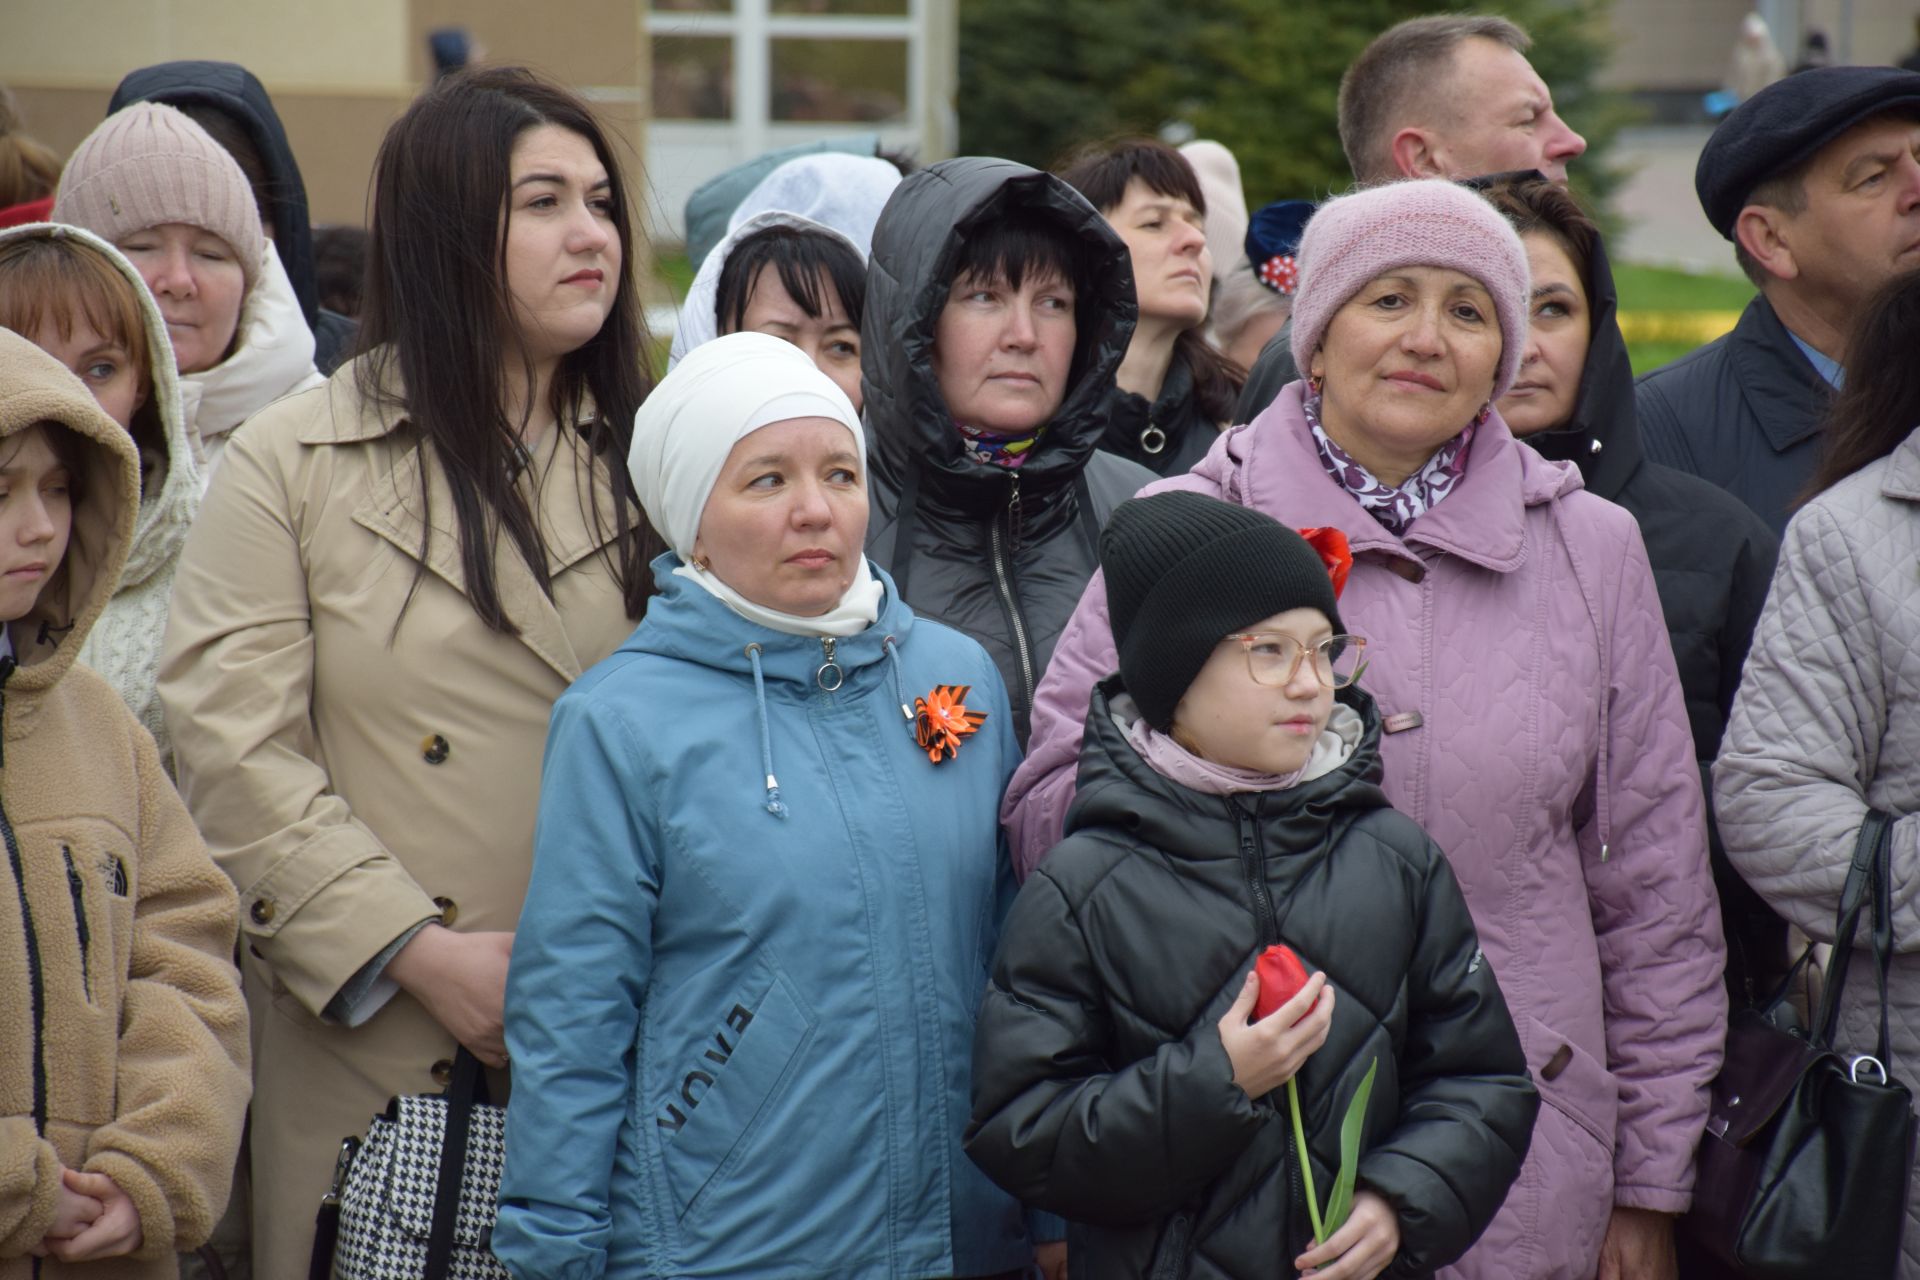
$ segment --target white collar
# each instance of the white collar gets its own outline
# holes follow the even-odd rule
[[[884,589],[862,555],[853,582],[833,609],[819,616],[798,616],[771,609],[748,600],[710,572],[695,565],[683,563],[672,573],[689,579],[719,599],[748,621],[781,633],[812,637],[830,636],[842,638],[861,633],[876,620]]]

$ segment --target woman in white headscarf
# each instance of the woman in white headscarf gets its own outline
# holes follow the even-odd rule
[[[719,337],[684,358],[637,413],[630,463],[643,506],[672,550],[654,563],[659,590],[637,632],[556,703],[547,750],[532,882],[517,936],[507,995],[507,1039],[516,1077],[494,1251],[517,1276],[561,1277],[756,1274],[868,1278],[1013,1276],[1031,1257],[1020,1210],[963,1156],[972,1027],[1010,878],[994,807],[1017,758],[1005,692],[992,662],[974,641],[914,615],[862,553],[867,517],[865,439],[848,398],[792,345],[758,333]]]
[[[763,332],[797,345],[844,391],[857,410],[862,405],[860,339],[868,260],[874,225],[901,176],[893,164],[868,156],[825,153],[797,158],[772,171],[731,214],[728,233],[704,259],[683,303],[669,364],[719,335],[743,331]]]

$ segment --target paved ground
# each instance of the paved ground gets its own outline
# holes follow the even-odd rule
[[[1692,179],[1698,155],[1711,131],[1708,127],[1665,126],[1623,130],[1614,148],[1614,161],[1633,175],[1614,197],[1614,208],[1627,226],[1614,256],[1631,262],[1729,274],[1736,272],[1731,247],[1713,230],[1700,210]]]

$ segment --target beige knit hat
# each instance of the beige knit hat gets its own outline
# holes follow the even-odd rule
[[[200,126],[176,108],[144,101],[109,116],[74,151],[61,175],[51,220],[81,227],[115,244],[133,233],[167,223],[184,223],[219,235],[235,251],[251,292],[264,254],[264,234],[250,184],[234,159]]]

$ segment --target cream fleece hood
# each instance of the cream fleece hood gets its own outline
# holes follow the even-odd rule
[[[0,329],[0,447],[8,438],[44,422],[81,437],[88,447],[66,555],[29,614],[13,630],[18,670],[4,686],[8,699],[8,728],[14,728],[14,698],[46,691],[74,664],[84,640],[115,590],[127,560],[138,509],[138,459],[132,438],[100,409],[84,385],[59,362],[22,336]]]

